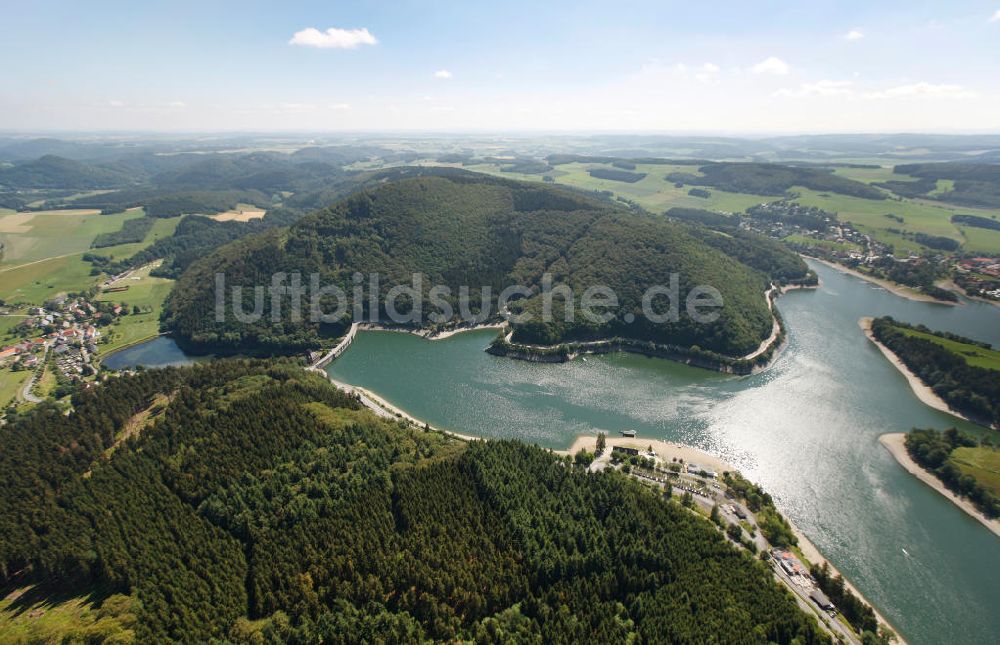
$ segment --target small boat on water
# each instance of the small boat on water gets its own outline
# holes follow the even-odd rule
[[[903,554],[907,557],[910,557],[910,554],[905,548],[901,547],[901,550]]]

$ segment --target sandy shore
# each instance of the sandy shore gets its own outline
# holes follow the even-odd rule
[[[727,471],[736,472],[735,468],[719,458],[692,447],[653,439],[647,439],[642,437],[632,438],[608,436],[606,442],[609,450],[615,446],[630,447],[644,451],[651,446],[659,458],[669,460],[677,459],[687,463],[693,463],[720,474]],[[562,455],[572,455],[583,449],[593,452],[596,447],[597,435],[579,435],[574,441],[569,450],[554,451]]]
[[[839,575],[843,578],[845,587],[871,607],[879,623],[893,631],[897,636],[896,645],[906,645],[906,641],[900,634],[869,601],[865,598],[863,594],[826,559],[822,555],[814,544],[789,520],[793,532],[798,539],[798,547],[810,564],[820,566],[825,562],[832,573]]]
[[[867,338],[876,345],[889,362],[905,377],[913,392],[922,402],[930,407],[968,421],[972,420],[962,414],[953,410],[929,387],[914,374],[891,350],[876,339],[871,331],[872,318],[866,317],[858,320],[859,325],[864,331]]]
[[[908,287],[894,283],[890,281],[868,275],[840,264],[823,259],[807,256],[814,260],[834,269],[872,283],[883,288],[892,293],[901,297],[916,301],[952,306],[958,303],[944,301],[936,299]]]
[[[800,290],[818,289],[822,285],[821,281],[818,281],[816,285],[801,285],[803,284],[785,285],[780,288],[780,293],[783,294],[787,293],[791,291]]]
[[[879,436],[879,441],[890,453],[904,469],[947,498],[968,514],[980,522],[996,535],[1000,537],[1000,520],[990,520],[977,510],[971,502],[948,490],[936,476],[924,469],[911,458],[905,446],[905,433],[890,433]]]
[[[631,447],[644,450],[651,446],[661,459],[678,460],[688,464],[694,463],[719,473],[739,471],[723,460],[696,448],[681,444],[639,437],[633,438],[607,436],[606,444],[609,450],[615,446]],[[335,380],[323,370],[315,367],[308,369],[321,373],[335,386],[349,393],[357,394],[364,405],[383,418],[400,418],[420,426],[466,441],[483,440],[483,438],[457,433],[432,426],[418,419],[374,393],[364,388]],[[798,536],[800,549],[810,563],[817,564],[828,562],[798,528],[789,521],[793,531]],[[560,455],[572,455],[582,449],[594,451],[597,439],[596,435],[578,435],[569,449],[552,451]],[[845,579],[845,586],[870,605],[863,595]],[[892,630],[891,624],[873,607],[878,620]],[[897,645],[907,645],[904,639],[893,629],[897,634]],[[834,566],[829,564],[831,571],[839,573]]]

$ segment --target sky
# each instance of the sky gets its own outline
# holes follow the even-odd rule
[[[641,132],[748,134],[854,132],[1000,132],[1000,0],[940,1],[902,0],[687,2],[624,0],[527,1],[425,0],[228,1],[0,0],[0,130],[69,131],[306,131]]]

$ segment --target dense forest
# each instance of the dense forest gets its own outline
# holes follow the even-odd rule
[[[963,214],[952,215],[951,221],[956,224],[964,225],[991,230],[1000,230],[1000,220],[973,215]]]
[[[915,429],[906,435],[905,445],[908,453],[919,465],[933,473],[950,490],[957,494],[968,498],[980,512],[991,518],[1000,517],[1000,499],[970,475],[964,474],[951,458],[952,451],[960,447],[975,447],[980,444],[972,437],[953,428],[942,432],[931,429]]]
[[[728,240],[657,217],[632,212],[573,192],[453,170],[448,174],[391,182],[355,194],[333,206],[299,219],[287,232],[276,231],[242,239],[191,265],[168,299],[165,324],[187,342],[208,346],[220,351],[253,348],[265,351],[312,349],[324,338],[339,335],[344,325],[318,325],[286,315],[277,323],[270,322],[271,302],[263,302],[263,318],[255,323],[240,323],[230,311],[224,323],[214,320],[214,274],[224,271],[228,285],[252,286],[269,285],[274,272],[320,274],[322,285],[335,284],[350,294],[353,274],[378,272],[383,295],[394,285],[409,285],[414,273],[422,275],[421,305],[425,317],[441,311],[427,293],[434,284],[451,288],[450,303],[457,318],[459,286],[468,285],[474,313],[482,314],[480,287],[492,290],[491,315],[497,317],[496,296],[509,285],[526,285],[531,295],[511,303],[511,312],[531,312],[536,320],[514,325],[515,341],[542,344],[616,336],[699,347],[736,356],[755,348],[771,329],[771,318],[763,294],[770,279],[805,277],[807,266],[777,245],[758,246],[760,240],[738,237]],[[626,313],[639,312],[643,292],[652,285],[670,285],[670,273],[678,273],[680,293],[686,295],[694,285],[714,285],[724,298],[718,321],[697,325],[682,310],[678,322],[654,324],[641,315],[627,322]],[[605,285],[614,290],[619,301],[612,320],[597,324],[578,312],[580,294],[593,285]],[[540,281],[547,272],[556,284],[566,284],[574,291],[573,320],[563,320],[563,298],[554,298],[555,321],[540,322]],[[384,301],[376,313],[365,298],[365,316],[385,318]]]
[[[646,173],[638,173],[620,169],[608,168],[594,168],[587,171],[591,177],[595,178],[630,183],[635,183],[646,177]]]
[[[38,583],[61,592],[105,594],[117,621],[103,625],[102,637],[123,641],[360,642],[476,641],[481,642],[829,642],[812,617],[804,614],[763,563],[730,545],[713,524],[618,472],[590,473],[545,450],[515,442],[464,442],[400,422],[380,419],[321,378],[291,363],[233,360],[119,377],[74,396],[74,412],[67,417],[47,403],[17,417],[5,429],[5,449],[0,455],[0,577],[10,587]],[[68,626],[68,638],[92,639],[85,626]]]
[[[676,172],[666,175],[667,181],[696,186],[707,186],[730,192],[738,192],[762,195],[782,195],[795,186],[799,186],[819,191],[825,191],[868,199],[882,200],[886,197],[885,193],[864,183],[842,177],[833,173],[832,169],[759,163],[727,163],[709,163],[699,167],[700,175],[684,172]]]
[[[891,350],[913,372],[952,408],[970,417],[991,425],[1000,425],[1000,373],[991,369],[970,365],[964,357],[931,340],[906,333],[911,328],[931,335],[936,333],[923,326],[911,326],[888,317],[882,317],[872,320],[871,330],[875,338]],[[974,344],[980,344],[975,341],[950,334],[936,334],[944,338]]]
[[[121,228],[117,231],[98,234],[91,244],[91,248],[100,248],[124,244],[135,243],[143,241],[155,223],[154,219],[147,217],[140,217],[124,221]]]
[[[1000,207],[1000,165],[989,163],[953,162],[949,163],[928,163],[896,165],[893,173],[919,178],[917,181],[895,181],[888,183],[886,187],[904,196],[913,197],[925,196],[929,193],[937,190],[938,180],[950,180],[954,183],[950,189],[934,195],[934,199],[961,205],[994,208]]]

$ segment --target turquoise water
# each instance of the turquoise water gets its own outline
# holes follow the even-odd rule
[[[432,342],[407,334],[365,331],[329,370],[335,378],[371,389],[415,416],[438,426],[485,437],[515,437],[547,447],[566,448],[577,434],[633,428],[641,436],[684,442],[720,455],[774,494],[780,507],[912,643],[996,643],[1000,635],[1000,540],[933,490],[906,473],[876,441],[881,433],[905,431],[915,426],[976,428],[921,404],[903,378],[865,337],[857,324],[859,317],[885,315],[959,333],[1000,345],[1000,308],[973,302],[957,308],[910,301],[821,265],[812,265],[823,281],[820,290],[791,292],[777,301],[790,331],[789,345],[770,369],[750,377],[726,376],[656,359],[620,354],[561,364],[533,364],[490,356],[483,351],[495,332],[471,332]]]

